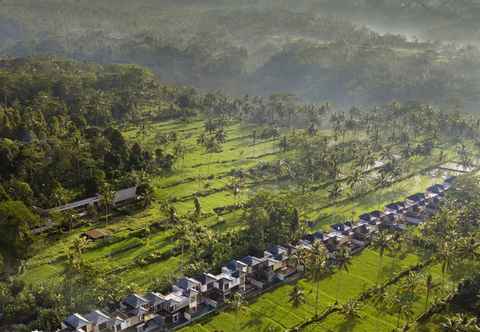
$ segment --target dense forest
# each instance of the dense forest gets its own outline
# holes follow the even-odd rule
[[[49,58],[2,60],[0,74],[1,196],[0,209],[2,237],[0,248],[3,273],[10,278],[1,283],[3,319],[1,323],[13,331],[25,331],[33,327],[53,332],[67,314],[100,306],[115,308],[115,303],[130,291],[147,288],[168,289],[171,281],[181,275],[195,276],[208,269],[218,270],[230,258],[250,254],[259,255],[273,243],[296,242],[312,230],[361,212],[328,210],[332,203],[340,206],[377,192],[381,192],[404,181],[415,190],[415,176],[454,158],[465,168],[475,165],[473,154],[479,145],[479,122],[476,116],[463,113],[458,107],[441,110],[419,102],[385,104],[372,108],[353,108],[343,111],[328,104],[305,104],[292,94],[274,94],[266,98],[246,96],[234,98],[217,93],[201,93],[193,89],[165,85],[149,70],[133,65],[102,65]],[[141,204],[125,209],[110,209],[104,198],[105,209],[89,210],[86,217],[52,213],[50,217],[56,228],[45,234],[33,234],[32,229],[45,223],[43,210],[99,193],[108,198],[108,193],[132,185],[140,186]],[[114,237],[94,244],[78,236],[93,226],[109,228]],[[147,274],[141,287],[138,283],[136,269],[169,265],[170,273]],[[33,268],[49,268],[31,281]],[[128,265],[122,265],[116,257],[128,254]],[[60,272],[50,277],[43,276],[52,266]],[[88,256],[108,251],[92,261]],[[54,257],[44,252],[54,248]],[[270,193],[272,184],[280,186]],[[231,137],[236,125],[239,131]]]
[[[478,21],[480,7],[475,0],[252,0],[244,1],[222,0],[2,0],[0,14],[0,332],[88,332],[95,319],[86,312],[108,313],[108,325],[126,313],[139,322],[122,321],[122,332],[142,327],[157,332],[174,328],[186,332],[294,331],[471,332],[480,330],[480,225],[478,221],[480,192],[480,57]],[[128,313],[127,297],[148,293],[162,299],[186,299],[187,307],[159,307],[147,301]],[[83,327],[64,324],[76,312]],[[223,281],[244,283],[230,290]],[[202,284],[199,289],[184,285],[185,281]],[[125,200],[115,200],[121,193],[129,192]],[[151,318],[158,313],[164,321]]]
[[[456,39],[426,38],[419,40],[405,37],[395,32],[380,33],[344,15],[352,6],[366,17],[372,6],[382,13],[405,13],[407,26],[410,21],[420,21],[419,16],[427,21],[433,14],[426,10],[418,11],[419,2],[412,1],[408,9],[397,8],[396,2],[383,1],[346,3],[302,1],[302,5],[288,6],[288,1],[278,4],[265,1],[238,3],[209,1],[200,3],[186,1],[174,5],[171,1],[115,2],[115,11],[104,2],[74,1],[59,2],[4,1],[0,14],[0,28],[2,32],[1,55],[19,57],[35,55],[59,55],[65,57],[102,63],[133,63],[151,68],[165,82],[191,85],[203,89],[221,89],[228,94],[241,95],[246,93],[265,96],[277,92],[294,93],[307,101],[322,102],[326,100],[349,106],[361,104],[370,105],[392,100],[409,101],[418,99],[429,103],[465,106],[471,110],[477,100],[480,76],[478,72],[478,48],[461,43],[454,44]],[[424,29],[420,25],[417,30],[420,36]],[[461,12],[474,14],[466,9]]]
[[[80,197],[92,195],[98,192],[102,182],[115,180],[115,187],[124,187],[136,179],[128,177],[129,172],[145,169],[144,161],[155,157],[142,149],[138,144],[129,147],[117,126],[127,120],[138,124],[148,118],[171,118],[180,117],[191,112],[188,95],[191,91],[182,94],[181,90],[162,88],[152,74],[141,68],[133,66],[100,66],[47,59],[41,60],[19,60],[2,60],[0,67],[2,98],[0,118],[2,192],[6,195],[32,205],[46,208]]]

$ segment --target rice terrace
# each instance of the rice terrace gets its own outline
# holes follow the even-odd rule
[[[480,117],[478,113],[480,53],[470,19],[480,15],[474,1],[406,1],[401,5],[389,0],[338,3],[328,0],[221,2],[213,1],[95,1],[5,0],[0,15],[0,151],[0,332],[304,332],[480,331]]]

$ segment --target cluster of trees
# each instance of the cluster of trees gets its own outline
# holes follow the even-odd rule
[[[249,171],[250,175],[259,178],[263,177],[293,180],[301,189],[303,194],[313,189],[319,180],[332,182],[331,199],[340,196],[342,190],[347,189],[352,195],[377,185],[383,187],[412,172],[409,161],[419,157],[430,157],[436,148],[435,161],[442,162],[447,159],[446,154],[440,150],[444,143],[457,146],[457,160],[466,167],[471,167],[473,146],[469,141],[478,147],[478,135],[479,123],[475,117],[455,111],[439,111],[430,106],[417,103],[408,103],[402,104],[395,102],[372,109],[353,108],[348,112],[331,111],[327,105],[312,108],[316,117],[306,119],[304,111],[307,107],[298,105],[292,108],[291,121],[281,116],[283,107],[276,107],[272,113],[273,125],[266,127],[279,131],[275,128],[287,127],[291,123],[302,130],[293,130],[283,135],[277,134],[279,149],[284,152],[296,151],[285,155],[278,161],[261,163]],[[332,136],[318,135],[317,126],[322,123],[332,128]],[[249,104],[248,108],[254,114],[256,109],[262,109],[263,102]],[[364,174],[376,167],[376,176],[367,178]],[[257,133],[253,133],[253,150]],[[347,170],[341,167],[346,163],[350,164]],[[342,178],[342,186],[338,185]],[[243,117],[249,119],[246,113]]]
[[[216,121],[209,118],[204,123],[205,130],[197,139],[197,144],[204,147],[207,153],[217,153],[222,151],[221,146],[223,144],[226,142],[226,133],[224,128],[225,122],[221,119]]]
[[[169,0],[156,3],[144,0],[133,3],[112,3],[110,7],[90,1],[78,3],[66,2],[60,5],[55,1],[48,1],[39,5],[33,1],[26,0],[21,3],[4,1],[4,16],[0,16],[0,25],[4,38],[0,52],[7,56],[56,55],[101,63],[134,63],[148,67],[156,72],[166,81],[210,89],[220,89],[233,94],[245,93],[267,95],[280,91],[294,93],[311,101],[330,100],[344,104],[375,103],[397,99],[406,101],[418,98],[426,102],[446,102],[459,97],[473,103],[478,97],[478,50],[474,47],[460,47],[435,43],[412,41],[403,36],[388,34],[383,35],[339,18],[317,16],[315,10],[326,13],[325,9],[343,8],[342,15],[352,10],[368,12],[373,7],[388,17],[397,16],[399,11],[411,14],[422,10],[417,19],[424,18],[427,12],[421,3],[430,8],[440,7],[447,12],[458,9],[471,18],[477,16],[478,8],[469,1],[454,6],[437,0],[407,1],[359,1],[352,4],[339,4],[333,1],[317,1],[305,0],[300,3],[283,2],[278,5],[268,1],[258,1],[247,4],[207,2],[200,4],[185,1],[172,8]],[[45,27],[43,31],[38,31],[40,26]]]
[[[97,193],[103,182],[111,182],[116,189],[133,183],[132,171],[171,170],[176,159],[183,156],[185,149],[181,144],[175,144],[174,153],[166,152],[166,147],[177,142],[175,133],[166,137],[158,137],[156,151],[149,151],[137,143],[131,144],[127,142],[120,130],[120,126],[133,124],[145,129],[145,122],[154,119],[176,118],[195,115],[194,109],[204,107],[199,102],[203,97],[198,96],[194,90],[161,86],[151,72],[135,66],[103,66],[50,59],[3,60],[0,67],[0,200],[11,199],[46,208],[57,205],[76,197],[83,197]]]
[[[78,238],[67,250],[68,259],[65,265],[65,276],[61,282],[43,284],[39,286],[31,286],[18,279],[14,278],[4,282],[0,282],[0,309],[2,313],[2,329],[14,332],[26,332],[34,330],[49,331],[55,331],[67,315],[73,312],[83,312],[99,307],[114,306],[127,294],[136,291],[137,285],[126,283],[121,279],[113,275],[108,275],[95,267],[85,262],[82,256],[87,246],[86,239]]]
[[[190,214],[183,216],[178,216],[174,207],[166,203],[160,205],[162,210],[168,216],[167,223],[175,232],[175,238],[178,242],[182,261],[181,271],[187,275],[194,276],[205,271],[218,269],[227,261],[234,257],[240,257],[251,254],[256,254],[260,255],[274,243],[286,243],[297,240],[302,237],[305,231],[304,221],[300,219],[299,212],[288,199],[279,197],[262,191],[246,203],[246,207],[242,218],[245,220],[245,225],[239,228],[222,232],[218,232],[199,223],[199,219],[202,213],[200,200],[195,197],[194,208]]]
[[[335,309],[354,325],[357,319],[361,317],[363,302],[369,300],[379,313],[386,312],[397,316],[396,328],[404,331],[413,328],[422,328],[426,322],[442,331],[478,331],[478,298],[480,290],[478,269],[479,265],[480,244],[478,237],[480,230],[478,219],[478,196],[480,192],[480,179],[475,176],[462,176],[456,181],[438,215],[420,227],[420,232],[400,232],[390,229],[381,230],[373,239],[371,247],[379,253],[379,273],[376,286],[365,293],[358,299],[352,299],[342,304],[335,303]],[[329,260],[324,247],[320,242],[315,242],[311,251],[300,250],[292,257],[293,261],[306,267],[306,276],[318,285],[320,280],[335,269],[349,272],[350,258],[347,248],[339,248],[334,260]],[[395,287],[386,286],[391,280],[383,278],[385,271],[389,271],[393,279],[398,271],[394,267],[395,260],[412,251],[422,257],[423,268],[413,270],[395,282]],[[297,283],[289,294],[289,301],[294,308],[306,303],[303,289]],[[424,295],[425,301],[422,314],[415,318],[413,308],[417,306],[420,295]],[[441,280],[436,280],[426,269],[438,263],[441,273]],[[392,267],[385,267],[382,263],[384,255],[392,256]],[[319,298],[317,289],[316,301],[312,304],[318,317]]]
[[[154,172],[171,171],[175,160],[183,154],[182,145],[174,148],[175,153],[163,153],[161,147],[168,147],[175,139],[176,135],[158,144],[157,150],[153,152],[139,144],[128,142],[120,130],[126,125],[136,125],[144,129],[146,121],[159,118],[174,118],[192,115],[198,98],[194,90],[161,86],[151,72],[135,66],[104,66],[51,59],[33,59],[1,60],[0,68],[0,232],[5,235],[0,246],[0,253],[4,258],[2,266],[12,266],[16,260],[25,258],[33,241],[30,230],[40,223],[37,213],[38,208],[45,209],[64,204],[70,201],[102,193],[104,197],[113,197],[112,191],[139,184],[139,194],[145,197],[145,206],[151,199],[152,189],[145,184],[146,174]],[[72,226],[71,216],[53,216],[61,223]]]

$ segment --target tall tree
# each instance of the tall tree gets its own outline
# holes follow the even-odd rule
[[[111,207],[113,206],[115,197],[115,192],[112,188],[108,183],[105,183],[101,188],[101,193],[100,191],[101,196],[101,200],[105,210],[105,224],[108,224],[108,220],[110,213]]]
[[[345,271],[347,274],[351,265],[351,253],[349,248],[345,246],[342,246],[335,254],[335,263],[339,271]],[[337,275],[337,279],[336,302],[338,302],[338,296],[340,287],[340,283],[341,277]]]
[[[424,283],[425,289],[425,311],[428,309],[429,303],[430,298],[432,293],[438,285],[434,282],[433,277],[430,273],[426,276],[425,281],[425,285]]]
[[[328,270],[328,252],[323,243],[319,241],[315,241],[312,246],[312,249],[308,258],[307,263],[307,275],[311,281],[315,283],[315,317],[318,317],[319,313],[319,308],[320,282]]]
[[[377,249],[379,255],[379,259],[377,279],[377,284],[380,284],[382,282],[383,266],[383,260],[385,252],[390,248],[390,236],[384,230],[380,230],[380,231],[376,233],[373,239],[372,244],[373,248]]]
[[[236,292],[230,300],[228,300],[228,303],[234,311],[235,313],[235,319],[236,331],[241,331],[241,328],[239,318],[240,311],[241,311],[245,304],[243,297],[240,293]]]
[[[295,309],[299,307],[303,304],[305,303],[305,297],[303,289],[297,284],[295,284],[295,285],[292,289],[289,294],[289,302],[293,304],[292,305]]]

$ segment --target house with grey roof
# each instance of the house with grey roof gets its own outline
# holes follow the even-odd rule
[[[121,302],[120,307],[121,312],[125,314],[126,319],[125,320],[128,327],[136,326],[150,319],[150,310],[149,301],[143,297],[137,294],[131,294]]]
[[[164,319],[165,325],[174,325],[179,324],[182,322],[190,320],[190,315],[197,310],[197,300],[193,290],[189,291],[188,294],[184,294],[184,290],[174,287],[174,289],[171,293],[164,295],[164,302],[160,304],[160,309],[159,313]]]
[[[103,332],[110,331],[111,324],[112,320],[110,317],[99,310],[95,310],[84,316],[90,323],[92,327],[91,331],[94,332]]]
[[[48,211],[53,212],[63,212],[73,210],[83,210],[90,206],[97,205],[101,203],[102,199],[102,195],[98,194],[97,195],[87,198],[76,201],[60,206],[53,208]],[[113,205],[115,206],[125,204],[137,200],[137,185],[132,187],[126,188],[115,192],[113,200]]]
[[[438,210],[442,196],[436,193],[437,189],[428,189],[427,194],[419,193],[409,196],[404,203],[399,202],[386,205],[384,211],[375,211],[361,215],[358,225],[350,222],[334,225],[332,232],[326,234],[319,232],[310,235],[294,244],[276,245],[263,252],[263,257],[247,256],[239,260],[233,260],[224,266],[218,274],[204,273],[198,278],[185,277],[178,280],[169,294],[165,295],[153,291],[144,295],[131,294],[120,303],[119,309],[107,315],[97,310],[85,315],[74,314],[65,319],[59,332],[150,332],[179,327],[204,313],[212,310],[236,292],[248,295],[250,289],[257,291],[269,283],[278,280],[285,280],[280,277],[284,269],[290,268],[293,273],[301,271],[298,267],[289,266],[289,258],[300,249],[312,250],[313,241],[319,241],[330,250],[329,258],[333,259],[339,247],[348,245],[353,253],[355,248],[363,248],[372,234],[382,227],[402,231],[406,229],[406,223],[416,225],[424,221],[431,214]]]
[[[424,193],[416,193],[416,194],[409,196],[406,198],[405,202],[410,211],[413,207],[417,207],[422,204],[425,200],[425,198],[426,198]]]
[[[426,193],[427,196],[438,195],[442,194],[445,190],[445,188],[443,184],[436,184],[427,188]]]
[[[402,213],[405,208],[405,204],[402,202],[395,202],[393,203],[392,203],[385,205],[384,209],[384,213],[387,214],[398,214]]]
[[[289,253],[288,249],[282,246],[276,245],[264,252],[264,258],[267,259],[268,263],[271,267],[271,271],[269,271],[271,280],[277,280],[282,281],[297,272],[295,268],[289,266]]]
[[[147,300],[150,307],[154,312],[157,312],[161,310],[161,306],[166,300],[165,301],[165,296],[159,293],[155,292],[149,292],[143,297]]]
[[[66,318],[62,323],[62,331],[83,332],[93,332],[91,328],[91,324],[89,320],[81,315],[77,313],[75,313]]]
[[[128,323],[129,316],[124,312],[120,310],[115,310],[108,315],[112,318],[109,324],[110,328],[111,331],[116,332],[120,332],[130,328],[129,321]]]

